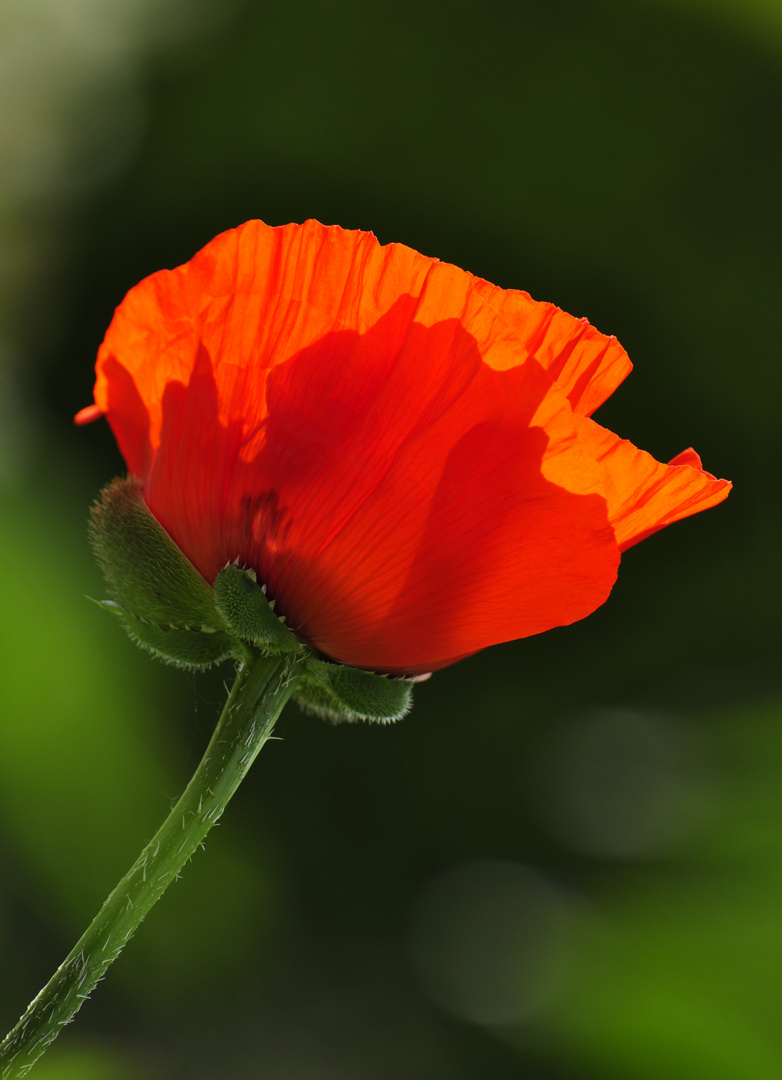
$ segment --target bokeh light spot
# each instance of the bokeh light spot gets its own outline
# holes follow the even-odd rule
[[[570,954],[570,904],[565,894],[533,868],[508,861],[480,860],[458,864],[431,880],[421,895],[414,915],[411,939],[411,958],[429,996],[443,1008],[461,1018],[483,1025],[511,1025],[533,1018],[552,999],[568,970]]]

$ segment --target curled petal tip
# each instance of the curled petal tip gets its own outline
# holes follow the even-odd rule
[[[717,477],[703,467],[701,459],[698,453],[691,447],[681,452],[668,462],[668,466],[688,466],[703,474],[704,477],[717,483],[724,492],[723,499],[727,494],[732,487],[731,482]]]
[[[691,446],[681,452],[668,462],[668,466],[674,466],[687,465],[704,472],[700,456]]]
[[[83,426],[91,423],[97,420],[103,415],[103,411],[95,404],[91,404],[78,411],[74,418],[74,423],[78,426]]]

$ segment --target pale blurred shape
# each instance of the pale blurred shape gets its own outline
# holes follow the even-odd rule
[[[5,0],[0,7],[0,161],[0,203],[10,198],[25,202],[45,197],[58,199],[107,180],[131,161],[143,131],[143,100],[138,77],[144,62],[160,45],[185,44],[211,22],[223,18],[233,5],[165,0]]]
[[[571,963],[571,905],[567,896],[537,871],[525,865],[501,860],[480,860],[460,864],[438,875],[425,887],[414,913],[410,944],[412,961],[429,996],[445,1009],[463,1019],[489,1026],[518,1024],[534,1018],[545,1008],[562,984]]]
[[[143,2],[133,0],[5,0],[0,17],[0,154],[4,163],[0,188],[0,195],[25,202],[63,194],[73,187],[87,186],[112,174],[133,155],[141,129],[141,104],[134,77],[134,60],[144,42],[139,23]]]
[[[39,350],[47,335],[58,332],[53,280],[63,263],[70,240],[68,220],[77,202],[129,166],[142,142],[146,108],[143,78],[157,52],[181,52],[207,32],[213,33],[235,13],[240,0],[65,0],[0,0],[0,343],[0,366],[11,373],[6,381],[14,391],[18,383],[29,382],[33,361],[27,339],[34,339]],[[35,418],[22,393],[18,402],[0,409],[0,426],[12,426],[28,448],[36,438]],[[8,437],[0,447],[0,485],[21,480],[23,455],[7,453]]]
[[[642,858],[659,856],[684,843],[698,831],[710,817],[714,804],[714,780],[703,749],[691,728],[680,720],[657,713],[615,709],[589,713],[551,727],[531,762],[531,783],[534,805],[547,832],[570,848],[591,856],[614,858]]]

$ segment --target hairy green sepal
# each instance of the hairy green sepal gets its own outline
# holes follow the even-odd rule
[[[386,722],[401,718],[409,711],[411,700],[411,684],[401,679],[392,679],[369,672],[320,659],[311,653],[307,660],[295,698],[303,709],[335,722],[364,720]],[[227,625],[236,636],[268,654],[278,654],[305,649],[294,634],[274,612],[274,604],[268,600],[265,589],[258,585],[255,572],[230,563],[217,576],[214,587],[217,605]]]
[[[404,679],[388,677],[348,666],[312,659],[305,668],[295,699],[304,710],[335,722],[364,720],[385,723],[401,719],[411,709],[412,683]]]
[[[217,608],[213,591],[152,515],[143,500],[141,482],[133,477],[115,480],[105,487],[91,510],[90,535],[95,554],[106,578],[113,599],[101,605],[117,616],[133,640],[166,662],[189,668],[204,668],[236,653],[236,644]]]
[[[258,586],[255,572],[230,563],[216,577],[214,590],[217,606],[225,622],[233,633],[241,639],[249,642],[268,654],[276,654],[296,651],[302,647],[295,635],[284,625],[284,621],[274,613],[273,604],[266,597],[265,589]]]

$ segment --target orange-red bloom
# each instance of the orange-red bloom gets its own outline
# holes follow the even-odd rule
[[[618,342],[547,303],[534,302],[524,291],[504,290],[401,245],[381,246],[372,234],[309,223],[273,228],[255,220],[218,236],[183,267],[154,274],[132,289],[118,308],[98,355],[95,403],[76,417],[82,423],[106,414],[131,473],[142,479],[147,507],[209,583],[229,560],[252,567],[300,638],[335,660],[380,671],[413,674],[439,668],[487,646],[577,621],[605,602],[614,582],[621,552],[663,526],[722,501],[731,485],[705,472],[691,449],[666,466],[588,419],[630,371],[630,361]]]

